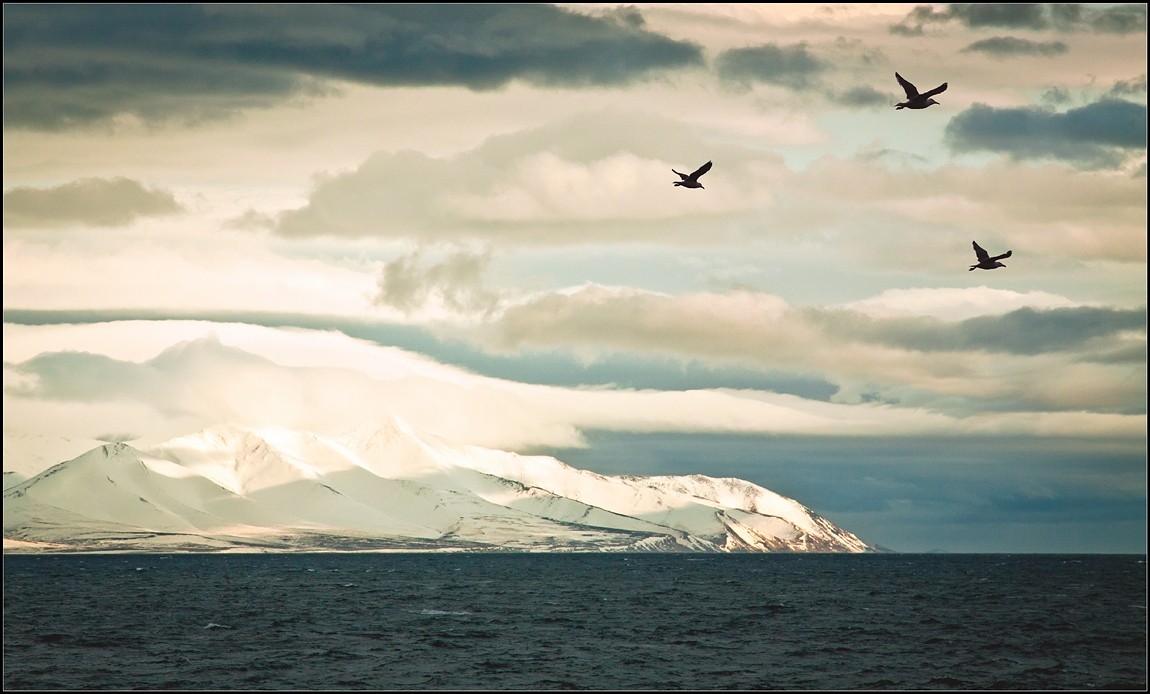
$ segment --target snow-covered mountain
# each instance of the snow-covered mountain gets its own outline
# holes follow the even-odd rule
[[[214,428],[141,450],[123,443],[103,444],[23,480],[14,478],[4,492],[5,551],[260,551],[415,550],[586,551],[865,552],[878,550],[797,502],[743,480],[700,476],[612,477],[575,469],[552,457],[526,455],[456,444],[415,432],[399,421],[382,426],[358,427],[331,436],[277,429]],[[5,458],[13,454],[6,437]]]

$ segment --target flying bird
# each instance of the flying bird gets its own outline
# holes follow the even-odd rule
[[[1006,267],[1005,264],[997,261],[1005,258],[1009,258],[1013,253],[1009,250],[1005,253],[994,257],[990,257],[987,251],[978,245],[977,242],[972,242],[974,250],[979,262],[969,268],[969,272],[979,268],[989,270],[1001,267]]]
[[[673,169],[673,173],[677,174],[683,180],[674,182],[673,183],[674,186],[680,186],[688,188],[703,188],[705,187],[697,180],[712,167],[712,162],[708,161],[703,165],[689,175],[681,173]]]
[[[932,97],[946,90],[948,85],[946,82],[927,92],[920,94],[915,86],[896,72],[895,75],[898,82],[904,89],[906,94],[907,100],[896,105],[896,111],[904,108],[917,109],[924,109],[939,102],[935,101]]]

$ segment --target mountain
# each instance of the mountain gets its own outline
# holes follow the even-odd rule
[[[40,435],[10,432],[5,431],[3,437],[3,484],[5,490],[24,481],[47,468],[53,463],[72,458],[103,443],[93,439],[58,438]]]
[[[795,501],[743,480],[698,475],[649,477],[607,476],[575,469],[552,457],[524,455],[458,444],[415,432],[399,421],[380,426],[357,426],[331,436],[272,428],[249,430],[220,426],[142,449],[123,443],[103,444],[22,480],[14,478],[4,492],[4,551],[332,551],[355,550],[812,552],[864,552],[879,551]]]

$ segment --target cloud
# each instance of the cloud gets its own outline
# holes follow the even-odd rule
[[[35,228],[69,226],[97,226],[116,227],[125,226],[142,217],[173,214],[184,211],[171,192],[159,188],[149,189],[136,181],[121,177],[112,179],[92,178],[82,179],[51,188],[18,187],[5,191],[3,218],[5,228]]]
[[[869,86],[858,86],[839,92],[832,92],[829,97],[841,105],[854,108],[873,107],[885,107],[890,105],[890,99],[888,94]]]
[[[1103,7],[1079,4],[999,3],[975,4],[950,4],[943,10],[937,10],[930,6],[919,6],[910,11],[899,23],[891,27],[892,33],[910,36],[923,35],[925,25],[938,23],[957,22],[971,29],[998,28],[1034,30],[1089,31],[1100,33],[1125,34],[1146,30],[1146,8],[1144,4],[1115,5]]]
[[[1077,305],[1064,297],[1041,291],[1018,292],[982,286],[969,288],[932,288],[888,289],[875,296],[829,308],[841,308],[880,318],[889,317],[923,316],[936,318],[947,321],[961,321],[981,316],[995,316],[1025,308],[1038,309],[1070,308]]]
[[[1145,414],[999,412],[955,418],[914,406],[819,402],[788,395],[742,389],[667,391],[539,386],[481,376],[394,348],[369,344],[330,332],[267,329],[240,325],[162,321],[102,326],[57,326],[40,336],[86,346],[84,352],[35,350],[37,356],[5,366],[4,415],[6,428],[20,420],[23,430],[93,437],[113,431],[152,441],[224,422],[244,426],[279,426],[324,432],[398,416],[418,429],[456,441],[516,450],[533,447],[583,446],[582,431],[760,433],[847,436],[1022,433],[1141,438],[1145,430]],[[160,354],[139,360],[143,345],[164,345]],[[25,330],[5,324],[5,340]],[[83,414],[83,421],[61,419],[62,413]]]
[[[672,296],[637,290],[587,286],[572,292],[546,294],[509,308],[477,337],[494,349],[513,350],[568,348],[584,351],[592,360],[596,353],[617,351],[749,364],[820,378],[840,386],[839,401],[875,397],[889,403],[903,400],[941,409],[1079,409],[1085,407],[1132,410],[1144,407],[1144,390],[1130,379],[1130,369],[1145,370],[1137,358],[1145,344],[1145,310],[1115,310],[1084,307],[1046,310],[1021,309],[999,316],[982,316],[952,323],[929,317],[878,317],[849,310],[791,306],[776,296],[740,290],[722,294],[702,293]],[[1053,382],[1035,382],[1032,375],[1039,368],[1051,375]],[[1106,354],[1106,359],[1092,361],[1094,354]],[[1128,361],[1116,361],[1116,354],[1124,354]]]
[[[406,239],[428,242],[494,241],[535,246],[656,239],[675,242],[698,237],[697,221],[723,214],[750,214],[772,200],[769,183],[785,169],[778,155],[745,149],[733,143],[714,143],[696,128],[668,119],[607,111],[581,114],[541,128],[491,138],[478,148],[446,158],[435,158],[413,151],[375,152],[357,170],[329,177],[318,184],[306,206],[279,215],[277,232],[291,238],[315,236]],[[683,196],[695,192],[673,187],[671,168],[693,169],[710,158],[716,166],[707,176],[707,195]]]
[[[1031,107],[1019,108],[996,108],[978,103],[953,118],[947,125],[945,135],[948,146],[955,152],[989,151],[1003,153],[1017,159],[1056,158],[1093,168],[1118,166],[1129,157],[1145,150],[1147,142],[1146,129],[1146,106],[1123,100],[1104,100],[1061,113]]]
[[[1125,4],[1099,9],[1091,8],[1092,12],[1085,17],[1088,26],[1099,32],[1125,34],[1146,30],[1146,4]]]
[[[955,162],[939,166],[924,177],[921,166],[887,166],[893,157],[878,158],[869,153],[845,159],[827,153],[802,170],[791,170],[780,156],[693,123],[629,112],[607,110],[579,114],[541,127],[493,137],[474,149],[441,158],[406,150],[374,152],[358,168],[321,179],[303,206],[279,214],[275,232],[287,238],[389,239],[420,243],[474,243],[524,249],[617,246],[651,242],[678,248],[753,243],[738,252],[745,256],[764,243],[785,244],[789,258],[821,247],[823,260],[849,252],[871,263],[889,263],[888,248],[898,248],[920,268],[955,267],[954,257],[972,261],[971,233],[985,245],[1011,229],[1010,248],[1078,259],[1145,260],[1145,193],[1142,181],[1048,163],[1022,167],[1012,159],[968,166]],[[702,192],[673,188],[671,169],[692,169],[708,159],[715,161]],[[955,253],[939,253],[939,239],[949,239]],[[921,235],[925,224],[936,233]]]
[[[954,323],[945,323],[933,318],[877,318],[857,314],[811,311],[807,314],[815,323],[824,326],[829,341],[863,341],[917,352],[976,351],[1007,354],[1032,355],[1059,352],[1084,352],[1102,339],[1119,340],[1123,333],[1138,333],[1146,326],[1146,308],[1131,310],[1084,307],[1037,309],[1024,307],[1002,315],[973,317]],[[1088,360],[1092,356],[1086,352],[1081,359]]]
[[[171,436],[173,427],[196,428],[221,423],[255,426],[275,425],[323,432],[397,416],[424,430],[456,441],[510,448],[581,445],[581,428],[616,430],[833,431],[845,425],[841,406],[767,394],[750,397],[739,392],[709,391],[670,392],[597,389],[582,390],[529,385],[483,377],[395,349],[369,345],[332,334],[278,331],[235,325],[185,326],[184,332],[201,335],[170,345],[157,356],[140,363],[87,352],[48,352],[18,364],[6,364],[5,417],[26,415],[26,404],[38,405],[37,414],[49,414],[45,404],[88,407],[90,436],[107,431],[127,431],[144,438]],[[900,421],[875,408],[862,419],[878,418],[900,428],[913,420],[928,427],[935,418],[910,416]],[[163,431],[140,431],[146,422]],[[152,326],[137,325],[135,330],[146,334]],[[172,325],[159,327],[171,335]]]
[[[636,10],[620,10],[592,17],[549,5],[474,4],[470,5],[81,5],[59,6],[30,4],[5,6],[4,31],[5,127],[56,129],[87,125],[127,115],[151,123],[174,119],[185,121],[224,117],[240,109],[264,107],[296,97],[325,94],[333,81],[399,86],[454,85],[482,91],[498,88],[518,79],[539,86],[581,87],[622,85],[651,77],[663,70],[703,66],[701,47],[649,32]]]
[[[439,304],[450,311],[468,314],[476,313],[485,314],[492,312],[500,302],[500,293],[485,287],[485,278],[491,258],[490,252],[479,254],[466,251],[456,251],[438,262],[424,263],[424,253],[418,251],[385,263],[378,280],[379,293],[375,300],[376,305],[388,306],[407,312],[426,308],[429,303]]]
[[[672,297],[633,290],[587,287],[574,292],[547,295],[508,310],[499,327],[508,343],[541,342],[555,337],[560,324],[565,325],[573,344],[581,334],[589,342],[709,355],[734,354],[755,355],[758,348],[772,348],[759,352],[767,362],[786,349],[793,349],[790,359],[801,359],[803,346],[863,343],[892,347],[910,352],[951,352],[972,351],[1026,355],[1080,351],[1102,338],[1116,338],[1145,329],[1146,308],[1126,310],[1090,307],[1033,308],[1025,306],[996,315],[979,315],[952,322],[928,316],[879,316],[841,308],[792,308],[777,297],[741,290],[720,294],[698,294]],[[724,339],[705,338],[709,335],[724,335]]]
[[[988,4],[951,4],[943,14],[962,23],[970,28],[989,27],[1027,28],[1034,29],[1044,28],[1050,24],[1050,9],[1040,4]]]
[[[1006,58],[1022,56],[1052,56],[1066,53],[1069,49],[1066,43],[1059,41],[1041,42],[1013,37],[995,37],[974,42],[963,49],[962,52],[981,52],[996,58]]]
[[[1147,92],[1147,76],[1145,73],[1135,78],[1117,81],[1111,89],[1107,92],[1107,96],[1111,98],[1119,98],[1129,96],[1145,95]]]
[[[104,344],[115,337],[95,336],[97,325],[112,335],[118,334],[116,325],[134,325],[136,321],[199,321],[215,323],[241,323],[269,328],[335,333],[378,345],[408,350],[488,376],[531,383],[571,387],[611,385],[622,389],[659,390],[695,390],[709,388],[752,389],[797,395],[809,399],[829,401],[837,388],[823,380],[791,373],[697,359],[660,358],[647,354],[620,353],[599,355],[594,361],[580,359],[568,350],[504,355],[485,351],[463,340],[458,332],[443,329],[443,323],[422,326],[371,319],[327,315],[240,311],[151,311],[129,310],[78,311],[29,311],[16,309],[4,311],[5,322],[15,326],[13,334],[5,336],[5,356],[12,361],[23,361],[35,356],[40,334],[53,334],[53,348],[61,350],[92,348],[93,343]],[[164,347],[160,344],[141,344],[138,338],[132,342],[141,352],[117,353],[120,358],[146,358]],[[85,342],[63,342],[56,329],[68,332],[71,325],[86,325]]]
[[[757,83],[771,84],[801,91],[815,85],[820,74],[827,70],[827,65],[809,52],[805,44],[782,46],[774,44],[765,44],[760,46],[731,49],[720,54],[716,60],[716,68],[719,76],[723,79],[746,85]]]
[[[320,314],[363,314],[370,306],[378,263],[351,258],[331,259],[269,248],[265,236],[203,228],[203,222],[181,218],[179,226],[141,224],[113,235],[81,232],[66,234],[6,234],[3,258],[3,285],[5,308],[122,309],[179,313],[183,311],[290,311]]]
[[[1023,251],[1079,262],[1102,259],[1136,263],[1145,262],[1145,183],[1135,176],[1114,176],[1113,172],[1081,170],[1056,163],[1023,163],[1011,159],[974,166],[951,163],[932,169],[926,177],[918,166],[888,168],[866,156],[844,160],[824,155],[804,171],[781,177],[772,186],[777,202],[758,217],[759,227],[801,234],[807,243],[835,251],[848,251],[856,259],[877,268],[891,268],[890,249],[898,247],[903,266],[949,268],[959,259],[973,262],[972,233],[983,246],[1001,244],[1015,252],[1015,265]],[[803,249],[789,245],[791,257]],[[943,238],[951,251],[940,253]]]

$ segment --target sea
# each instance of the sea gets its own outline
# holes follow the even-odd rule
[[[3,680],[4,690],[409,690],[1147,690],[1147,575],[1145,555],[837,554],[392,553],[4,555]]]

